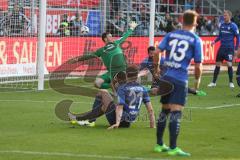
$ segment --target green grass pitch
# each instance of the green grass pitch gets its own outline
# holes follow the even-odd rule
[[[0,92],[0,160],[76,160],[150,160],[173,159],[197,159],[201,160],[206,159],[218,160],[225,159],[240,159],[239,149],[240,151],[240,117],[240,99],[235,97],[240,91],[237,85],[234,90],[230,90],[228,86],[228,78],[226,73],[221,73],[216,88],[206,88],[212,77],[211,75],[203,75],[201,88],[209,94],[205,97],[189,95],[187,104],[185,108],[178,144],[184,150],[192,154],[191,158],[170,157],[165,154],[158,154],[153,152],[153,148],[156,140],[155,134],[155,129],[148,128],[149,124],[145,116],[146,110],[143,105],[141,112],[141,118],[128,129],[121,129],[110,131],[106,130],[108,125],[105,116],[97,120],[96,127],[92,128],[75,126],[57,119],[54,112],[55,105],[63,99],[70,99],[74,101],[72,110],[77,111],[87,111],[91,106],[93,98],[80,96],[66,95],[58,93],[50,89],[40,92],[33,91],[23,92]],[[158,115],[159,109],[159,97],[153,97],[152,102],[155,109],[155,114]],[[168,144],[168,129],[166,129],[165,138],[165,143]],[[72,81],[78,85],[83,85],[76,80]],[[189,84],[192,85],[192,77]]]

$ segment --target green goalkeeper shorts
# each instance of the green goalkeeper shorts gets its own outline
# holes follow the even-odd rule
[[[104,83],[111,83],[111,77],[109,73],[110,72],[107,72],[99,76],[100,78],[104,80]]]
[[[105,73],[99,76],[99,78],[103,79],[104,81],[104,83],[111,83],[111,82],[113,78],[117,73],[121,71],[121,70],[117,72],[112,72],[112,73],[108,71]],[[125,71],[124,69],[123,71]]]

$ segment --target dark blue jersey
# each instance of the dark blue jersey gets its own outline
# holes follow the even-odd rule
[[[148,57],[146,58],[141,62],[140,67],[140,71],[144,69],[148,69],[153,75],[154,70],[153,59],[152,57]],[[163,68],[165,58],[163,57],[161,57],[160,62],[160,69],[162,69],[162,66]]]
[[[162,51],[166,51],[166,55],[164,64],[167,68],[165,75],[186,83],[188,82],[188,68],[190,63],[193,57],[195,63],[201,63],[203,60],[203,53],[202,42],[200,38],[195,34],[189,31],[183,30],[177,30],[167,34],[159,45],[158,48]]]
[[[152,73],[154,68],[153,62],[153,58],[152,57],[148,57],[146,58],[141,62],[140,66],[140,70],[147,69]]]
[[[237,50],[239,46],[239,32],[238,28],[236,24],[232,22],[228,23],[225,23],[221,24],[220,28],[219,35],[215,40],[215,42],[221,41],[219,42],[221,42],[221,46],[219,47],[225,48],[229,48]],[[236,44],[234,47],[234,39],[236,36]]]
[[[124,114],[128,114],[123,116],[125,117],[128,117],[128,121],[134,121],[138,115],[142,102],[146,104],[146,103],[150,102],[150,98],[146,89],[142,86],[136,82],[129,82],[127,83],[122,85],[118,87],[117,91],[118,99],[118,105],[123,105],[123,108]]]

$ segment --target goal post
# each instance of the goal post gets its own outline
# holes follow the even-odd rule
[[[103,32],[110,32],[115,40],[119,38],[129,29],[128,22],[135,21],[139,24],[130,37],[129,36],[121,46],[128,63],[140,64],[147,56],[147,48],[151,45],[155,46],[161,41],[163,36],[168,32],[167,27],[170,22],[177,28],[181,28],[182,17],[180,16],[186,8],[185,1],[163,1],[163,2],[152,0],[103,0],[0,0],[0,88],[28,88],[40,90],[44,90],[44,80],[48,80],[48,75],[56,71],[71,71],[69,78],[75,77],[80,78],[87,75],[94,79],[98,75],[104,73],[106,69],[98,58],[85,61],[76,68],[73,69],[71,65],[64,64],[71,58],[93,52],[105,45],[100,37]],[[205,2],[187,6],[194,9],[206,18],[211,18],[214,16],[220,16],[218,10],[224,10],[225,0],[219,0],[220,2],[201,0],[198,2]],[[216,52],[218,48],[218,44],[213,47],[209,44],[216,37],[211,36],[207,37],[202,37],[205,57],[204,64],[213,64],[215,61]],[[81,26],[86,26],[90,32],[81,32]],[[200,35],[202,31],[206,32],[205,28],[201,27],[197,31]],[[169,15],[165,13],[170,13],[170,21],[168,22]],[[210,4],[208,7],[202,4]],[[218,33],[216,28],[214,34]],[[205,6],[204,10],[199,9]],[[88,78],[83,78],[85,82]],[[217,22],[217,20],[211,22]]]
[[[45,57],[45,46],[46,28],[46,12],[47,0],[40,0],[39,8],[40,16],[39,29],[38,40],[37,57],[37,67],[38,85],[38,90],[44,90],[44,75]]]
[[[154,29],[155,25],[154,27],[155,23],[154,24],[155,20],[155,9],[156,7],[155,0],[151,0],[150,3],[150,20],[149,35],[149,46],[154,46],[154,39],[155,33],[154,35],[155,27]]]
[[[127,0],[69,0],[10,0],[8,1],[4,0],[0,2],[0,7],[4,8],[0,15],[0,51],[0,90],[2,87],[9,88],[28,88],[40,90],[44,90],[44,80],[49,77],[48,75],[60,68],[65,62],[74,57],[83,55],[95,51],[99,48],[105,46],[100,36],[104,32],[111,32],[115,40],[120,38],[124,32],[129,29],[128,23],[135,20],[139,25],[132,34],[121,46],[124,53],[129,63],[139,64],[143,59],[147,57],[147,49],[149,44],[153,45],[154,35],[154,16],[153,1]],[[94,59],[89,61],[86,61],[73,71],[69,77],[74,76],[78,77],[86,75],[95,76],[105,72],[105,68],[99,59]],[[81,25],[89,27],[89,34],[81,34]],[[71,70],[71,66],[66,66],[62,68],[65,70]],[[16,16],[12,16],[16,14],[22,17]],[[17,7],[17,11],[13,13]]]

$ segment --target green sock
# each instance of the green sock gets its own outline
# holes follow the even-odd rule
[[[106,89],[111,88],[111,87],[110,83],[103,83],[100,88],[102,89]]]

